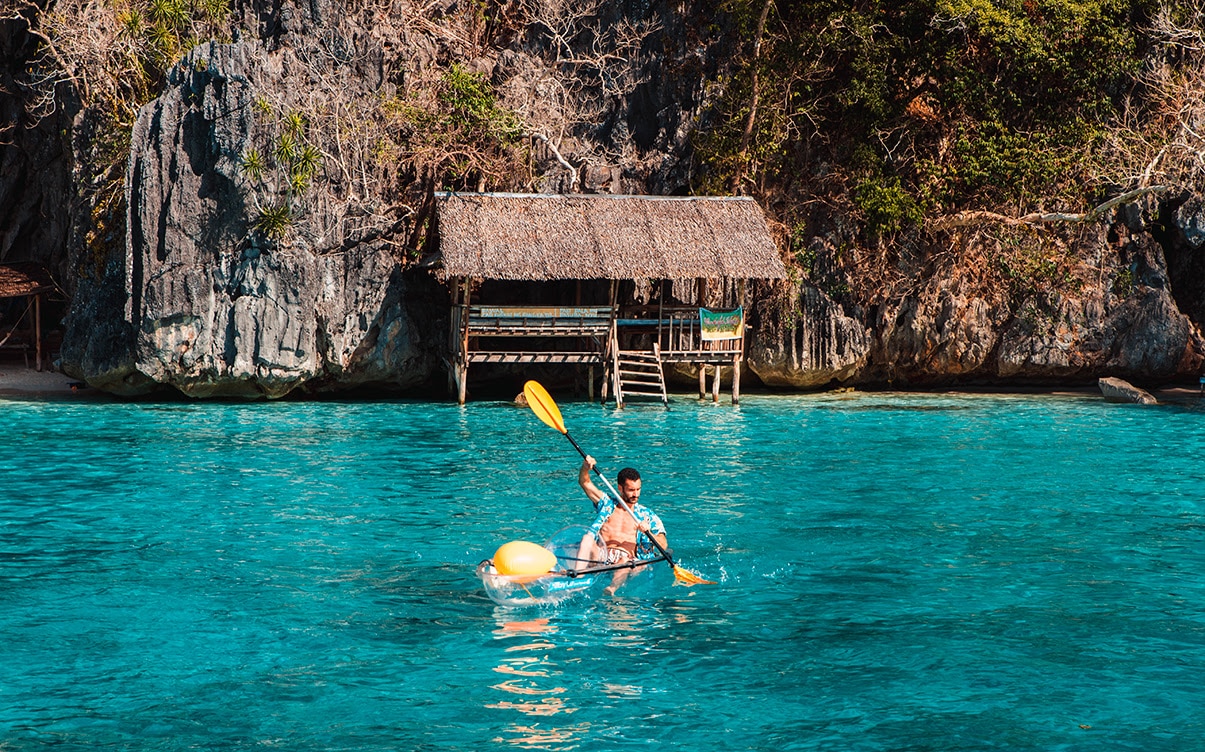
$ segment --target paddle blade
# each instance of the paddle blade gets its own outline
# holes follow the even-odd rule
[[[542,422],[563,434],[568,433],[558,407],[544,387],[534,380],[528,380],[524,386],[524,394],[531,409]]]
[[[718,584],[714,581],[707,580],[696,574],[674,564],[673,569],[677,584],[678,583],[686,585],[707,584]]]

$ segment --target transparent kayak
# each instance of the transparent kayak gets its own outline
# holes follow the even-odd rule
[[[477,571],[487,595],[497,604],[507,606],[554,605],[576,596],[585,594],[610,581],[610,573],[618,567],[605,564],[605,544],[595,535],[596,557],[602,558],[587,560],[579,557],[580,544],[589,529],[583,526],[570,526],[557,532],[544,546],[557,557],[556,565],[550,573],[539,575],[504,575],[497,572],[491,559],[479,563]],[[631,568],[662,560],[658,559],[638,562]]]
[[[556,556],[556,565],[550,573],[541,575],[504,575],[497,572],[491,558],[482,562],[476,569],[487,594],[496,604],[509,606],[555,604],[592,588],[599,580],[598,575],[580,572],[600,562],[582,561],[578,555],[583,537],[588,534],[588,529],[582,526],[571,526],[558,531],[544,546]],[[601,551],[606,550],[595,536]]]
[[[477,572],[489,597],[497,604],[507,606],[517,606],[555,604],[592,588],[598,580],[598,575],[570,576],[566,573],[555,571],[549,574],[536,577],[528,576],[500,575],[496,572],[491,561],[485,560],[479,566]]]

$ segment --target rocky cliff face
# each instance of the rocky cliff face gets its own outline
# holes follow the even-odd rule
[[[1063,257],[1080,260],[1056,271],[1065,278],[1052,281],[1047,273],[1040,286],[1000,274],[991,267],[1002,263],[998,238],[980,233],[969,239],[954,236],[933,242],[927,252],[952,258],[941,266],[925,268],[906,280],[908,293],[880,302],[873,310],[848,312],[814,285],[804,282],[785,292],[787,313],[782,312],[782,299],[762,305],[762,328],[749,354],[749,368],[767,384],[809,388],[836,385],[897,386],[934,386],[960,384],[1090,383],[1100,376],[1115,375],[1148,384],[1194,377],[1200,372],[1205,348],[1198,319],[1205,237],[1199,233],[1200,213],[1151,199],[1121,208],[1110,225],[1096,224],[1073,235],[1073,251]],[[1064,240],[1053,235],[1039,242],[1038,252],[1054,253]]]
[[[304,70],[289,51],[270,52],[257,41],[204,45],[192,51],[170,74],[167,91],[138,115],[127,177],[128,232],[126,258],[95,284],[81,288],[64,348],[64,364],[97,387],[123,395],[139,395],[167,385],[193,397],[279,397],[301,387],[320,391],[375,386],[405,389],[428,380],[434,361],[427,352],[436,327],[419,309],[440,294],[428,277],[403,275],[401,260],[383,227],[371,241],[348,243],[349,225],[331,226],[330,214],[301,212],[290,220],[291,240],[277,239],[254,226],[261,213],[257,202],[270,200],[248,183],[246,157],[264,137],[257,113],[266,92],[286,91],[307,85]],[[95,322],[110,322],[98,333]]]
[[[491,31],[467,24],[453,2],[440,4],[449,25],[436,28],[420,13],[387,18],[322,0],[310,3],[236,3],[236,18],[257,37],[200,45],[170,70],[163,93],[138,114],[125,181],[125,254],[92,254],[65,226],[35,229],[34,214],[54,214],[72,189],[28,177],[37,164],[57,164],[62,131],[81,133],[86,116],[60,128],[48,120],[33,145],[4,152],[0,178],[1,218],[5,258],[14,260],[17,247],[33,247],[77,274],[61,361],[65,370],[103,389],[128,396],[169,388],[193,396],[268,397],[373,386],[405,391],[442,378],[447,297],[428,274],[414,269],[411,250],[424,211],[415,194],[423,168],[395,170],[407,159],[436,159],[435,142],[354,140],[359,123],[415,107],[398,93],[456,62],[489,80],[504,106],[526,118],[530,174],[488,177],[498,163],[476,162],[481,187],[553,191],[677,193],[690,186],[692,136],[704,125],[709,93],[699,81],[722,80],[729,41],[707,37],[708,18],[685,16],[677,5],[621,3],[594,7],[595,15],[555,14],[557,3],[524,4],[547,13],[513,36],[492,31],[502,47],[482,44]],[[837,385],[898,386],[1088,382],[1112,374],[1143,384],[1197,375],[1205,350],[1200,333],[1205,314],[1205,208],[1197,197],[1173,196],[1123,206],[1107,222],[1018,242],[994,231],[965,231],[918,237],[910,258],[893,260],[877,293],[856,295],[850,270],[803,269],[793,282],[755,287],[748,369],[771,388],[814,389]],[[585,33],[573,26],[604,15],[609,32]],[[833,256],[841,240],[819,234],[811,243]],[[321,153],[309,167],[302,154],[307,144]],[[88,170],[55,172],[82,181]],[[1026,245],[1024,259],[1010,243]],[[555,47],[569,38],[578,48]]]
[[[497,176],[506,156],[464,153],[490,144],[445,143],[446,135],[473,138],[506,122],[495,105],[481,99],[474,75],[492,83],[504,109],[522,114],[536,170],[519,189],[665,193],[683,190],[689,106],[674,101],[699,97],[699,77],[657,78],[667,61],[639,50],[653,34],[664,43],[671,31],[635,12],[594,3],[592,14],[572,5],[536,4],[527,9],[546,29],[554,26],[561,42],[589,31],[582,55],[567,61],[543,39],[515,38],[511,49],[485,49],[467,39],[482,30],[462,24],[474,14],[447,4],[446,27],[409,15],[393,16],[321,3],[243,8],[244,21],[255,18],[264,38],[198,46],[168,72],[165,91],[137,115],[126,181],[127,237],[125,258],[113,258],[80,281],[63,345],[63,369],[106,391],[133,396],[169,387],[195,397],[278,397],[293,391],[334,391],[366,386],[403,390],[438,379],[443,370],[447,296],[426,273],[414,270],[413,241],[426,219],[413,193],[429,165],[446,163],[480,179],[522,181],[522,176]],[[597,33],[617,35],[630,58],[599,50]],[[608,32],[583,26],[594,17],[606,17]],[[424,85],[437,97],[423,101]],[[667,16],[679,31],[682,17]]]
[[[32,6],[0,16],[0,110],[0,262],[35,261],[46,263],[61,281],[67,272],[65,250],[76,211],[73,171],[75,164],[71,135],[78,105],[68,88],[63,87],[59,97],[31,96],[29,103],[17,96],[25,87],[23,71],[38,54],[39,39],[30,32],[38,11]]]

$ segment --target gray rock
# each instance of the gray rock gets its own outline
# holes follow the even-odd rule
[[[1117,221],[1123,243],[1110,248],[1103,225],[1078,236],[1077,258],[1095,260],[1092,265],[1080,260],[1074,282],[1060,286],[1041,281],[1032,285],[1043,292],[1018,293],[982,264],[955,264],[937,271],[901,261],[900,271],[910,274],[906,294],[886,299],[875,308],[873,318],[841,307],[809,283],[775,292],[776,302],[758,305],[772,323],[778,310],[794,314],[757,332],[748,356],[750,369],[768,385],[815,388],[836,382],[853,385],[924,385],[988,381],[997,383],[1081,381],[1107,375],[1164,380],[1194,376],[1199,371],[1205,346],[1198,327],[1173,295],[1174,290],[1194,290],[1192,267],[1182,264],[1183,271],[1173,279],[1161,246],[1140,221],[1127,226],[1132,209]],[[970,260],[998,257],[999,247],[972,244],[958,251]],[[972,242],[990,245],[990,238]]]
[[[75,331],[78,342],[64,343],[71,369],[96,386],[130,396],[168,385],[194,397],[279,397],[299,388],[327,390],[369,385],[403,388],[428,380],[435,362],[407,311],[408,288],[422,284],[398,272],[402,264],[392,245],[379,239],[383,232],[369,232],[364,242],[330,218],[347,215],[330,207],[331,196],[316,188],[285,240],[272,240],[254,228],[259,206],[273,196],[253,189],[241,167],[242,156],[263,141],[263,125],[256,117],[257,100],[265,92],[287,91],[300,85],[287,71],[303,71],[287,51],[270,52],[254,41],[225,45],[211,43],[195,49],[172,72],[167,91],[141,111],[135,126],[127,182],[129,212],[126,265],[92,294],[113,304],[118,283],[124,288],[125,347],[118,334],[98,343],[91,332]]]
[[[41,70],[38,59],[44,54],[40,34],[46,32],[36,20],[38,13],[33,3],[6,3],[0,21],[0,97],[0,263],[32,261],[44,264],[58,281],[65,283],[72,269],[62,251],[81,213],[73,179],[73,170],[86,171],[86,166],[75,164],[72,140],[73,124],[80,112],[80,105],[69,85],[55,88],[60,95],[54,102],[40,101],[43,87],[30,87],[29,73]],[[79,180],[95,180],[95,174],[81,174]]]
[[[785,283],[774,295],[758,304],[758,315],[764,326],[753,336],[747,352],[747,363],[750,370],[767,385],[809,389],[845,382],[857,374],[869,355],[871,339],[867,328],[844,312],[827,294],[808,282]]]
[[[1183,233],[1183,237],[1193,249],[1199,249],[1205,245],[1205,204],[1200,197],[1193,197],[1179,206],[1176,210],[1174,217],[1175,225]]]
[[[1112,377],[1106,377],[1098,379],[1098,387],[1107,402],[1132,403],[1148,405],[1157,404],[1157,399],[1152,395],[1144,390],[1133,386],[1125,380]]]
[[[915,296],[884,304],[880,309],[876,322],[877,337],[868,374],[892,382],[898,380],[914,383],[970,376],[985,371],[997,346],[1001,325],[1008,319],[1008,310],[1003,306],[981,296],[982,288],[963,279],[931,278]]]

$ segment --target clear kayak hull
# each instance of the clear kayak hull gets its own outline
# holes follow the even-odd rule
[[[583,560],[579,555],[582,540],[589,530],[583,526],[570,526],[556,533],[544,546],[556,556],[557,562],[550,573],[539,575],[503,575],[496,570],[492,560],[483,561],[476,569],[488,597],[497,604],[507,606],[554,605],[593,589],[607,575],[579,571],[604,563],[599,561]],[[605,547],[595,535],[596,548],[605,558]]]
[[[565,572],[555,572],[538,577],[505,575],[498,574],[488,559],[480,564],[477,571],[487,595],[497,604],[507,606],[554,605],[591,589],[598,582],[599,575],[586,575],[571,577]]]

